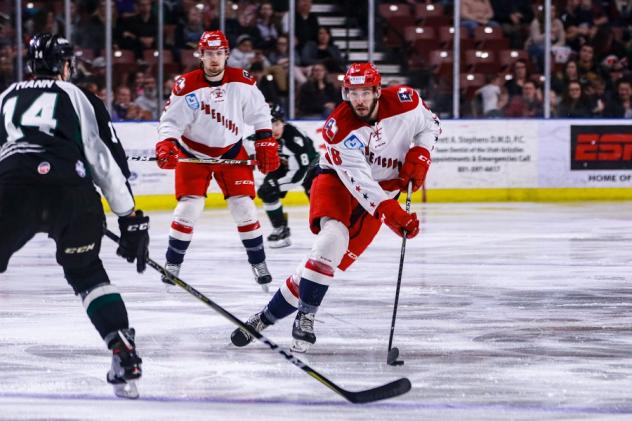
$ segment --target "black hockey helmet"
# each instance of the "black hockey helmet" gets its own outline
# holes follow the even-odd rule
[[[269,103],[272,122],[280,120],[280,121],[284,121],[285,117],[285,115],[283,109],[279,104],[275,103]]]
[[[29,44],[27,60],[27,64],[31,72],[36,76],[42,76],[46,77],[60,75],[63,69],[65,62],[70,61],[71,69],[71,74],[74,70],[74,54],[73,49],[69,41],[60,36],[47,33],[39,33],[34,35]]]

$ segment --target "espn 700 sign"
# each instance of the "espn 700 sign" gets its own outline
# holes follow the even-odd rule
[[[632,169],[632,125],[575,126],[571,124],[571,170],[617,170]]]

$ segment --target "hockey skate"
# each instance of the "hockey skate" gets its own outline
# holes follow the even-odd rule
[[[268,285],[272,281],[272,277],[268,269],[265,261],[260,263],[251,265],[256,282],[261,286],[264,292],[269,292]]]
[[[136,383],[136,380],[140,378],[142,374],[141,364],[142,360],[136,353],[134,340],[135,332],[133,328],[120,330],[116,333],[117,337],[111,348],[113,353],[111,368],[108,372],[106,378],[108,382],[113,385],[115,395],[119,397],[130,399],[137,399],[139,395]]]
[[[179,274],[181,268],[181,264],[177,264],[167,263],[165,266],[166,271],[172,274],[177,277]],[[167,287],[167,291],[170,292],[173,290],[172,286],[175,286],[175,284],[171,279],[166,276],[162,275],[161,280]]]
[[[240,347],[244,347],[250,343],[255,339],[252,335],[242,328],[239,328],[234,330],[231,334],[231,341],[235,346]],[[263,312],[259,312],[250,317],[245,324],[257,332],[260,332],[266,328],[271,325],[264,322],[261,317]]]
[[[279,227],[275,227],[273,231],[267,238],[270,248],[282,248],[287,247],[291,245],[290,234],[290,228],[286,225],[284,225]]]
[[[315,314],[313,313],[305,313],[299,310],[298,312],[293,325],[292,335],[293,337],[291,348],[292,352],[304,353],[308,351],[311,346],[316,342],[316,338],[313,327]]]

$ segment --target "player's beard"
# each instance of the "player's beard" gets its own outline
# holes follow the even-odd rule
[[[378,99],[377,97],[374,97],[372,102],[370,106],[369,107],[368,113],[364,116],[359,115],[353,105],[351,105],[351,108],[356,117],[366,122],[370,122],[372,120],[372,116],[374,112],[377,105]]]
[[[215,66],[217,67],[215,68],[220,70],[215,70],[208,68],[202,64],[202,67],[205,75],[207,79],[211,79],[216,78],[222,74],[225,70],[225,66],[219,65]]]

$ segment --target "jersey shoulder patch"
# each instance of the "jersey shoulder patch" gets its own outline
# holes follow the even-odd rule
[[[255,85],[256,81],[250,74],[249,72],[240,68],[228,67],[228,65],[225,69],[224,79],[224,83],[228,83],[235,82],[242,83],[250,85]]]
[[[416,108],[420,101],[419,95],[417,93],[413,88],[405,85],[397,85],[388,87],[382,89],[379,101],[378,118],[382,119],[390,117],[410,111]]]
[[[183,96],[188,94],[198,89],[203,88],[208,86],[208,84],[204,78],[203,73],[201,69],[197,69],[187,73],[180,76],[175,79],[173,90],[172,93],[178,96]]]
[[[339,143],[346,138],[349,133],[354,130],[366,124],[356,116],[347,102],[343,102],[337,106],[324,123],[322,134],[325,141],[330,144],[335,144]]]

